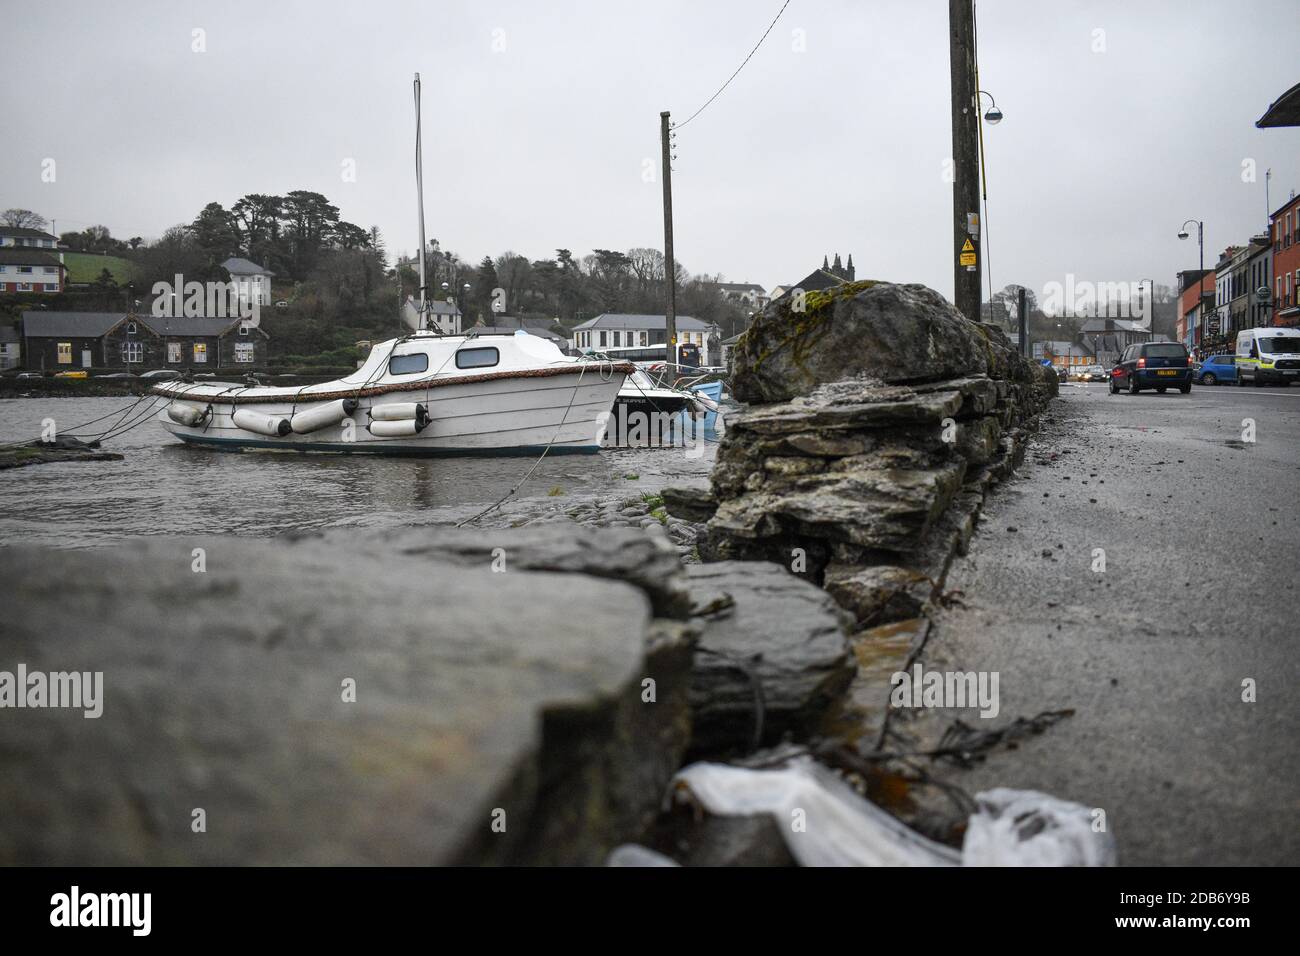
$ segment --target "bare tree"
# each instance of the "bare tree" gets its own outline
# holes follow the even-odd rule
[[[11,208],[0,214],[0,218],[8,227],[19,228],[44,229],[47,225],[47,220],[29,209]]]

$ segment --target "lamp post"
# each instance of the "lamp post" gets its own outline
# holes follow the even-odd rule
[[[1202,324],[1204,328],[1204,264],[1203,231],[1203,221],[1189,219],[1183,223],[1178,234],[1179,240],[1186,240],[1190,235],[1187,230],[1188,225],[1193,223],[1197,224],[1197,231],[1199,254],[1198,297],[1198,313],[1202,319]]]

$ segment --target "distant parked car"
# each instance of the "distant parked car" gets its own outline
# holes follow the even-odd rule
[[[1109,390],[1113,394],[1125,388],[1134,396],[1144,389],[1153,389],[1162,394],[1170,387],[1177,387],[1184,395],[1191,391],[1194,372],[1189,355],[1185,347],[1179,343],[1161,342],[1157,343],[1138,343],[1128,347],[1111,373]]]
[[[84,379],[88,378],[88,373],[82,369],[78,371],[65,371],[59,372],[54,375],[55,378],[75,379]]]
[[[44,377],[42,373],[36,372],[21,372],[15,377],[18,379],[39,379]]]
[[[181,374],[178,370],[172,369],[157,369],[142,373],[140,377],[143,379],[175,380],[181,378]]]
[[[1196,372],[1196,381],[1203,385],[1214,385],[1220,383],[1232,383],[1236,381],[1235,355],[1211,355],[1198,365]]]
[[[112,373],[106,373],[93,376],[98,379],[133,379],[137,377],[135,374],[128,372],[116,372]]]

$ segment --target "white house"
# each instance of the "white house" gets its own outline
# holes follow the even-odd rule
[[[272,301],[271,280],[274,273],[244,258],[229,258],[221,264],[230,275],[239,299],[263,306],[270,306]]]
[[[427,303],[432,329],[443,334],[454,335],[462,334],[463,329],[463,315],[454,303],[430,299]],[[403,318],[406,324],[414,330],[418,330],[420,326],[418,303],[413,296],[408,296],[403,306]]]
[[[758,310],[763,309],[771,300],[762,286],[750,283],[718,283],[717,288],[723,297],[742,307]]]
[[[0,225],[0,247],[44,249],[53,250],[57,248],[57,240],[55,236],[42,230],[20,227],[15,227]]]
[[[664,345],[666,340],[666,317],[661,315],[605,313],[578,325],[571,331],[570,346],[578,351]],[[712,365],[721,361],[720,332],[719,326],[692,317],[678,315],[675,320],[679,344],[693,343],[700,346],[702,362]]]

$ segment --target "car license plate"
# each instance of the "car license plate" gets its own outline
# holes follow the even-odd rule
[[[1157,374],[1160,376],[1173,376],[1177,374],[1177,370],[1158,370]]]

